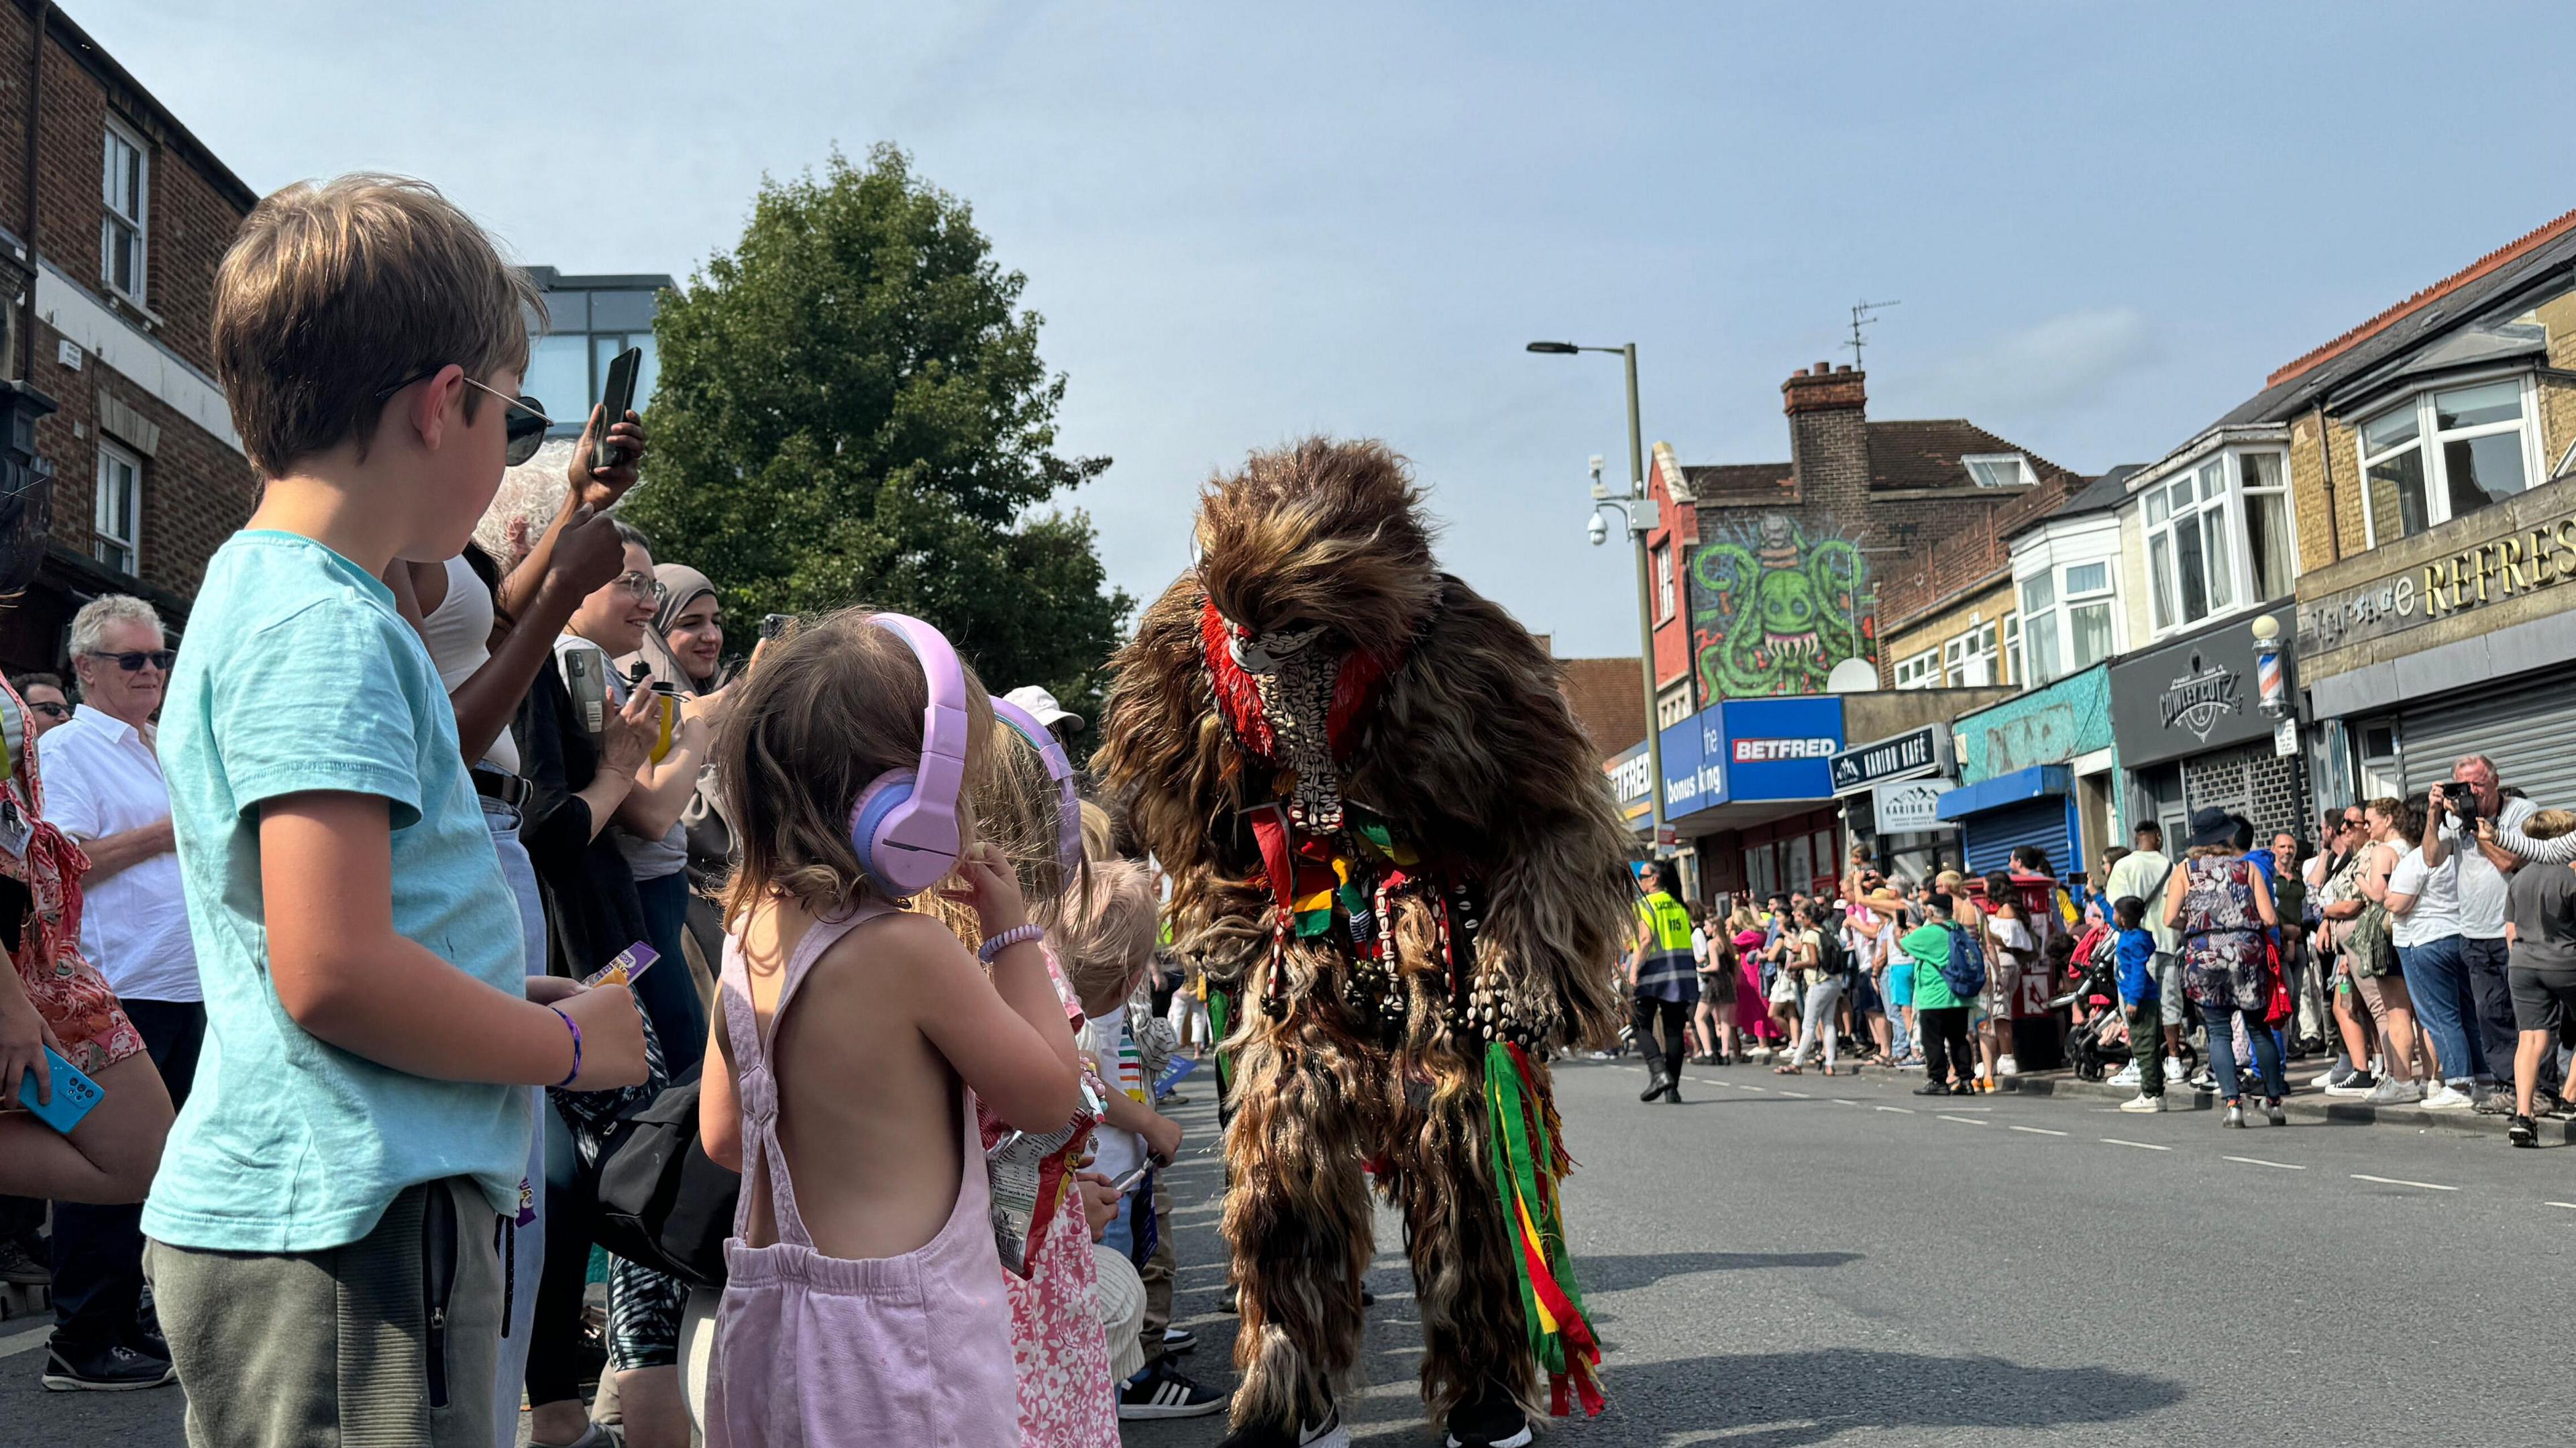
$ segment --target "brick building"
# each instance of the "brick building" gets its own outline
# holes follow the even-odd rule
[[[0,614],[0,665],[13,670],[58,666],[71,613],[99,593],[130,592],[151,600],[175,627],[182,624],[209,555],[251,512],[256,487],[213,374],[210,346],[212,282],[223,252],[257,196],[61,9],[15,0],[0,7],[0,289],[10,303],[5,377],[16,416],[38,415],[31,437],[38,470],[51,466],[51,531],[36,581]]]

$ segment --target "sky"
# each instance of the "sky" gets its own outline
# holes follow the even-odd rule
[[[1633,553],[1585,543],[1587,458],[1627,467],[1618,359],[1527,355],[1529,339],[1639,345],[1644,433],[1693,463],[1785,460],[1779,382],[1815,360],[1847,361],[1851,304],[1886,300],[1865,352],[1872,418],[1963,416],[2079,473],[2160,457],[2255,391],[2271,369],[2576,204],[2576,137],[2551,74],[2576,43],[2576,8],[2546,5],[2068,3],[1055,5],[1026,3],[372,3],[72,0],[63,8],[255,189],[366,167],[429,177],[492,228],[517,259],[573,272],[691,272],[737,241],[759,184],[889,140],[973,209],[1003,265],[1025,272],[1047,364],[1068,377],[1060,449],[1116,462],[1068,501],[1093,515],[1112,582],[1145,600],[1183,569],[1196,487],[1252,450],[1317,432],[1382,438],[1412,459],[1443,525],[1442,562],[1572,656],[1636,654]]]

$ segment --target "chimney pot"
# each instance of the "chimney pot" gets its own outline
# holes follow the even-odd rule
[[[1812,375],[1821,377],[1829,375],[1832,370],[1827,362],[1819,361],[1813,366]]]
[[[1849,364],[1838,364],[1834,370],[1837,374],[1850,373],[1853,367]]]

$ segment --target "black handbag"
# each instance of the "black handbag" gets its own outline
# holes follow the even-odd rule
[[[612,1254],[670,1274],[695,1287],[721,1289],[727,1278],[723,1244],[732,1234],[741,1178],[706,1157],[699,1140],[700,1081],[695,1073],[667,1087],[651,1106],[618,1124],[600,1164],[596,1242]]]

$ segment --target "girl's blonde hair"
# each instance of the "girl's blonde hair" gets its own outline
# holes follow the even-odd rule
[[[1107,861],[1120,858],[1115,846],[1113,820],[1105,808],[1089,799],[1080,803],[1082,840],[1085,857],[1090,861]]]
[[[2545,809],[2537,811],[2525,820],[2522,827],[2524,835],[2533,840],[2554,839],[2576,831],[2576,813],[2563,809]]]
[[[1050,933],[1067,982],[1079,1000],[1095,1000],[1110,994],[1125,995],[1153,952],[1160,906],[1149,871],[1142,864],[1116,859],[1092,862],[1085,885],[1067,894]]]
[[[882,774],[919,768],[928,689],[922,665],[903,638],[868,621],[874,610],[853,607],[809,622],[769,646],[719,732],[713,755],[722,796],[743,856],[725,899],[728,924],[772,895],[793,898],[819,914],[839,913],[874,891],[864,877],[849,830],[858,795]],[[989,702],[972,669],[962,665],[969,719],[968,776],[958,807],[961,847],[978,839],[974,806],[994,724]]]

